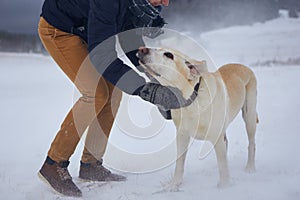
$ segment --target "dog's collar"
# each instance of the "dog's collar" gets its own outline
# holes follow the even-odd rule
[[[202,77],[201,75],[198,82],[194,87],[194,88],[193,92],[189,98],[187,100],[184,106],[188,106],[192,103],[193,103],[196,98],[197,98],[199,89],[201,84],[202,78]]]

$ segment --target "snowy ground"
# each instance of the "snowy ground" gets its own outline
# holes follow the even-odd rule
[[[300,200],[300,166],[298,145],[300,138],[300,116],[300,86],[298,82],[300,74],[300,64],[296,62],[300,55],[300,19],[278,19],[262,24],[256,24],[252,26],[236,27],[210,32],[199,36],[194,33],[189,34],[204,45],[217,65],[233,62],[240,62],[251,66],[258,78],[258,110],[260,121],[257,131],[257,167],[257,172],[253,174],[248,174],[243,171],[247,156],[247,139],[245,129],[240,115],[228,129],[229,147],[228,157],[232,183],[229,188],[217,189],[218,172],[214,151],[203,158],[200,152],[203,142],[195,141],[189,150],[183,184],[179,192],[155,193],[162,189],[162,185],[170,180],[175,166],[171,163],[159,165],[164,169],[154,170],[152,164],[162,160],[151,157],[147,160],[128,156],[124,157],[114,153],[113,144],[130,152],[148,153],[152,152],[161,146],[167,145],[174,140],[175,130],[172,122],[161,122],[161,128],[156,136],[147,142],[139,140],[134,141],[127,138],[122,127],[122,117],[126,109],[121,110],[111,136],[111,144],[108,149],[105,159],[106,166],[129,171],[151,171],[147,173],[124,173],[129,180],[124,183],[84,183],[77,179],[79,162],[83,146],[81,142],[76,152],[71,159],[70,171],[79,187],[83,192],[83,199],[140,200],[164,199],[168,200],[191,199],[248,199],[263,200],[267,199],[280,200]],[[0,117],[2,137],[0,141],[0,199],[73,199],[59,196],[53,193],[38,179],[36,175],[44,160],[50,144],[61,122],[73,103],[74,89],[72,85],[49,57],[37,55],[15,54],[0,53],[0,68],[1,110]],[[133,98],[128,104],[129,109],[128,114],[131,120],[142,127],[146,127],[151,123],[150,112],[153,108]],[[275,61],[281,65],[275,65],[268,61]],[[266,66],[261,64],[270,64]],[[141,114],[140,110],[145,112]]]

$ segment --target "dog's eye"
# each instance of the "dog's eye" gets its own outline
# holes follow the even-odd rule
[[[164,55],[165,56],[168,58],[172,59],[173,60],[174,59],[174,55],[173,54],[169,52],[165,52]]]

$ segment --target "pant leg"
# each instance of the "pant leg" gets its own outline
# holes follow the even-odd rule
[[[55,28],[49,24],[41,17],[38,30],[41,40],[49,53],[59,66],[75,85],[82,95],[68,114],[62,124],[60,129],[51,145],[48,155],[50,157],[54,160],[60,162],[58,161],[68,160],[73,153],[84,131],[92,122],[100,112],[108,101],[109,95],[109,90],[106,82],[99,74],[86,57],[87,58],[88,54],[87,45],[79,37],[72,34],[66,33]]]
[[[122,96],[122,92],[111,84],[109,82],[108,86],[109,90],[109,97],[108,101],[104,107],[89,127],[88,130],[85,143],[85,146],[82,157],[82,162],[87,163],[93,163],[102,158],[105,152],[109,135],[111,131],[117,111],[119,107]]]

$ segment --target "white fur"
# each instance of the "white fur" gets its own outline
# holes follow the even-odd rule
[[[249,141],[248,154],[247,171],[251,172],[255,171],[255,139],[256,125],[258,121],[256,110],[256,105],[257,85],[254,73],[248,68],[239,64],[230,64],[223,66],[217,71],[213,73],[208,73],[205,61],[195,61],[180,53],[173,50],[161,49],[149,49],[145,53],[139,52],[140,61],[146,70],[163,85],[176,87],[181,91],[183,96],[187,98],[191,95],[200,77],[202,78],[197,98],[190,106],[179,109],[172,110],[172,118],[177,129],[177,152],[178,158],[176,162],[176,168],[172,183],[177,186],[181,184],[184,171],[184,165],[189,143],[191,137],[197,139],[210,141],[214,146],[218,163],[220,179],[218,185],[223,186],[228,185],[230,178],[227,160],[227,146],[226,129],[241,109],[243,112],[243,118],[245,122]],[[167,52],[172,53],[174,58],[171,59],[164,55]]]

